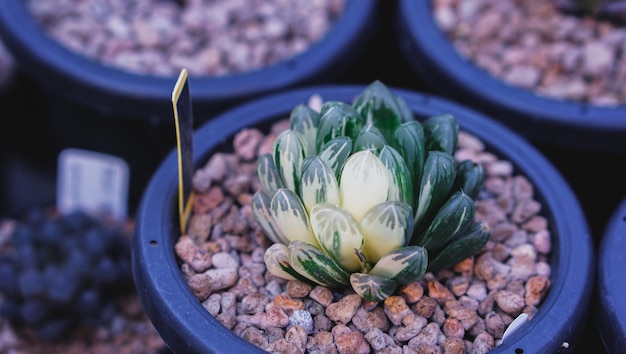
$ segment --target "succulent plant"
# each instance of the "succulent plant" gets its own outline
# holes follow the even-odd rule
[[[265,263],[272,274],[285,279],[296,279],[331,287],[351,287],[358,294],[369,301],[381,301],[391,295],[399,285],[418,281],[428,271],[437,271],[475,254],[488,240],[490,234],[484,222],[474,222],[475,200],[482,187],[484,174],[481,166],[469,160],[456,162],[453,156],[456,149],[459,128],[454,116],[447,114],[435,115],[421,122],[415,120],[409,106],[400,96],[395,96],[381,81],[374,81],[359,94],[352,104],[336,101],[326,101],[318,112],[304,105],[295,106],[290,115],[290,128],[279,134],[274,143],[273,152],[260,156],[257,162],[257,174],[262,188],[252,198],[252,210],[258,224],[273,243],[265,252]]]

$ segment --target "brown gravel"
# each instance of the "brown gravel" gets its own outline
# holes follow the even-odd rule
[[[617,25],[607,20],[601,20],[590,17],[581,17],[562,13],[555,4],[560,1],[530,0],[519,1],[515,0],[433,0],[434,16],[439,26],[446,32],[458,52],[495,77],[514,86],[527,89],[547,97],[585,102],[603,106],[611,106],[626,103],[626,54],[626,27]]]
[[[246,340],[270,352],[293,353],[410,353],[414,352],[435,353],[484,353],[498,344],[506,327],[521,313],[533,316],[550,288],[550,269],[548,258],[551,248],[547,220],[540,215],[541,205],[533,199],[533,187],[523,175],[514,175],[512,164],[485,150],[481,141],[465,132],[460,133],[457,160],[469,158],[484,164],[487,176],[485,187],[478,200],[476,218],[487,222],[492,230],[492,238],[479,254],[437,274],[427,273],[420,281],[401,287],[395,295],[379,303],[371,303],[361,299],[350,290],[335,292],[325,288],[277,278],[266,271],[263,256],[269,242],[258,227],[250,211],[249,198],[259,187],[255,174],[255,157],[266,151],[277,134],[285,128],[286,121],[276,124],[267,137],[254,129],[243,130],[234,140],[234,153],[215,153],[203,168],[196,172],[194,182],[197,197],[187,235],[182,235],[176,246],[176,253],[181,262],[181,272],[201,304],[225,326]]]
[[[185,67],[192,76],[218,76],[257,69],[298,54],[320,39],[332,25],[343,9],[345,0],[325,0],[319,1],[295,0],[186,0],[182,1],[146,0],[29,0],[28,5],[35,18],[51,36],[70,49],[108,65],[137,73],[168,76],[175,76]]]

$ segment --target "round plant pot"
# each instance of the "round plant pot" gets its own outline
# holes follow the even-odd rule
[[[392,89],[395,94],[404,98],[418,119],[446,112],[455,116],[461,128],[482,140],[489,151],[511,162],[516,172],[524,174],[533,185],[536,197],[542,204],[542,214],[549,220],[552,246],[551,263],[551,289],[533,318],[495,348],[494,352],[543,353],[571,350],[578,339],[590,299],[589,287],[593,284],[595,271],[591,240],[584,215],[573,193],[558,172],[542,155],[522,138],[502,125],[473,110],[446,100],[406,90]],[[191,353],[264,352],[242,339],[218,322],[193,295],[182,275],[173,247],[180,236],[177,212],[177,153],[172,150],[154,174],[143,196],[137,215],[133,251],[133,272],[141,301],[145,310],[163,339],[173,351]],[[292,107],[305,102],[314,94],[320,94],[323,99],[350,102],[365,87],[340,85],[302,88],[270,96],[247,103],[225,113],[206,123],[195,132],[193,150],[196,167],[203,166],[211,155],[218,151],[228,151],[234,135],[246,127],[267,128],[270,123],[288,117]]]
[[[70,100],[82,104],[96,111],[112,115],[133,116],[147,118],[158,117],[169,121],[171,117],[171,93],[176,77],[164,77],[136,74],[103,65],[95,61],[73,52],[46,34],[36,22],[22,0],[5,0],[0,3],[0,33],[21,67],[52,92],[58,92]],[[358,53],[367,46],[367,40],[376,26],[376,12],[377,2],[373,0],[348,0],[342,13],[323,38],[295,57],[274,64],[261,69],[219,77],[191,77],[188,82],[193,95],[194,113],[198,119],[206,119],[209,115],[253,97],[299,85],[330,80],[348,68],[358,59]]]
[[[626,263],[626,198],[616,208],[610,219],[601,241],[598,253],[598,294],[599,310],[596,317],[599,333],[606,349],[610,353],[618,353],[626,351],[626,300],[624,296],[626,292],[626,282],[622,276]]]
[[[39,154],[26,154],[21,159],[37,166],[55,166],[58,154],[65,148],[76,148],[99,152],[123,158],[130,166],[129,210],[134,210],[147,181],[167,152],[176,145],[171,97],[177,78],[136,74],[108,66],[74,52],[47,34],[34,18],[23,0],[2,0],[0,4],[0,35],[21,70],[30,77],[35,85],[24,99],[23,107],[37,110],[24,120],[26,125],[35,125],[47,133],[44,140],[39,140]],[[376,10],[378,3],[374,0],[348,0],[342,13],[324,37],[296,56],[256,70],[218,77],[189,77],[189,89],[193,97],[194,124],[198,125],[219,112],[254,97],[300,85],[330,81],[347,70],[358,60],[369,44],[368,40],[377,29]],[[28,196],[28,189],[20,193]]]
[[[626,151],[626,139],[623,138],[626,133],[626,105],[611,107],[605,107],[572,101],[560,100],[539,96],[528,90],[512,86],[492,76],[469,60],[462,57],[435,21],[433,14],[432,1],[399,0],[396,10],[396,31],[399,44],[407,62],[420,77],[438,94],[479,110],[502,122],[529,139],[549,144],[584,150],[611,151]]]

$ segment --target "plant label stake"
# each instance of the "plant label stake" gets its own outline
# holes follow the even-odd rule
[[[180,73],[172,93],[172,102],[176,131],[178,166],[178,175],[179,183],[178,187],[179,203],[178,202],[181,235],[185,233],[186,227],[194,197],[192,186],[193,162],[193,120],[191,100],[188,82],[188,73],[186,69],[182,69]]]

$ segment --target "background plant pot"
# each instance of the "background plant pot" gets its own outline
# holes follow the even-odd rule
[[[47,35],[35,21],[24,2],[20,0],[4,0],[0,5],[0,33],[23,69],[38,79],[43,86],[53,92],[58,92],[73,101],[110,115],[125,115],[148,118],[155,116],[170,120],[172,83],[177,78],[135,74],[106,66],[71,51]],[[189,79],[193,93],[194,112],[204,119],[219,111],[253,97],[298,85],[329,80],[336,76],[355,62],[360,52],[367,46],[368,38],[376,29],[376,12],[377,2],[372,0],[348,0],[341,15],[322,39],[297,56],[257,70],[218,77],[193,77]]]
[[[436,23],[433,15],[432,1],[398,0],[396,30],[401,49],[412,68],[439,94],[480,110],[509,126],[519,133],[532,140],[582,150],[613,151],[626,152],[626,122],[623,118],[626,114],[626,105],[611,107],[604,107],[571,101],[564,101],[537,96],[531,91],[511,86],[492,76],[469,60],[462,58],[453,45]]]
[[[42,135],[28,142],[32,135],[16,141],[18,148],[12,149],[26,155],[15,159],[28,162],[30,171],[45,167],[46,171],[54,170],[58,153],[66,147],[80,148],[114,155],[125,159],[130,167],[130,210],[134,210],[147,180],[169,150],[175,146],[171,93],[177,78],[135,74],[103,65],[96,61],[75,53],[45,33],[22,0],[2,0],[0,4],[0,35],[17,62],[20,70],[27,74],[32,84],[25,100],[33,106],[17,108],[31,112],[28,120],[10,122],[12,131],[30,130],[36,126]],[[329,81],[341,74],[357,61],[369,44],[369,39],[378,29],[376,10],[378,2],[374,0],[348,0],[341,15],[322,39],[297,56],[260,69],[219,77],[189,77],[190,89],[193,96],[195,123],[199,124],[221,111],[251,98],[299,85]],[[13,201],[18,203],[23,196],[15,194]],[[6,170],[17,171],[21,166],[11,166]],[[34,149],[31,141],[38,141],[38,148]],[[21,177],[16,175],[12,180],[21,181]],[[17,193],[17,189],[12,187],[9,193]]]
[[[608,224],[599,249],[598,258],[598,311],[596,320],[601,338],[608,353],[618,353],[626,351],[626,297],[626,281],[622,273],[626,267],[626,200],[625,198],[615,210]]]
[[[525,175],[534,186],[535,194],[551,227],[553,249],[551,259],[551,289],[533,320],[522,327],[493,352],[547,353],[571,351],[582,329],[591,295],[588,289],[593,285],[595,270],[593,247],[584,215],[575,197],[565,181],[546,159],[522,138],[500,124],[475,111],[443,99],[401,89],[393,89],[394,93],[403,97],[419,119],[436,114],[451,113],[456,117],[462,129],[480,138],[491,152],[511,162],[517,172]],[[222,325],[205,310],[189,289],[181,274],[174,251],[174,245],[179,236],[177,214],[177,163],[175,151],[171,151],[156,171],[144,193],[137,215],[133,251],[133,272],[141,301],[149,317],[168,346],[175,352],[261,352],[258,348],[244,341]],[[267,126],[272,121],[287,118],[292,108],[299,103],[306,103],[312,94],[320,94],[324,100],[350,101],[365,87],[346,85],[301,88],[270,96],[244,104],[217,117],[199,128],[194,135],[194,153],[196,166],[202,166],[214,152],[228,150],[233,136],[243,128]]]

